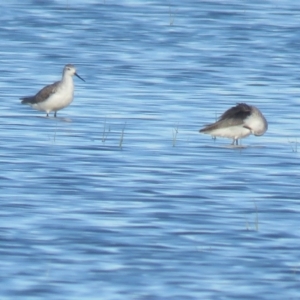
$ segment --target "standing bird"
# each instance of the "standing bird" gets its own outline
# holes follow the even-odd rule
[[[244,103],[238,103],[237,105],[229,109],[223,113],[217,122],[208,125],[199,131],[200,132],[205,134],[209,134],[215,137],[224,137],[233,139],[232,145],[238,145],[238,139],[244,138],[252,134],[256,136],[261,136],[266,132],[268,128],[268,124],[265,118],[257,107],[248,105]]]
[[[22,104],[29,104],[33,108],[42,111],[46,112],[48,117],[50,112],[54,111],[54,117],[58,116],[57,115],[57,111],[62,109],[69,105],[73,101],[74,91],[73,75],[75,75],[79,78],[84,81],[76,72],[75,68],[72,64],[68,64],[64,66],[63,72],[62,79],[50,85],[46,86],[38,92],[35,96],[27,97],[20,98]]]

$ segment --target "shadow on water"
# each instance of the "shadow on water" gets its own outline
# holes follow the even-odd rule
[[[50,117],[44,116],[35,116],[35,117],[43,119],[48,119],[46,120],[61,122],[66,122],[68,123],[72,122],[72,119],[63,117],[54,117],[48,116]]]

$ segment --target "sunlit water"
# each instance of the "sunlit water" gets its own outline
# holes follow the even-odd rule
[[[113,1],[66,1],[3,2],[0,6],[2,17],[0,34],[1,142],[0,150],[1,180],[0,259],[0,299],[299,299],[300,269],[299,212],[300,188],[298,136],[300,93],[299,11],[300,5],[297,1]],[[222,139],[212,140],[210,136],[199,134],[198,129],[213,121],[224,111],[239,102],[244,102],[259,107],[269,122],[269,131],[262,137],[250,137],[242,141],[242,148],[229,148],[230,140]],[[45,114],[20,104],[20,97],[34,94],[45,85],[60,79],[63,66],[72,62],[86,82],[74,78],[76,88],[75,99],[71,105],[58,113],[58,118],[45,118]]]

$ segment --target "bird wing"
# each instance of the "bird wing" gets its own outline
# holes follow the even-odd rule
[[[251,107],[248,105],[244,103],[238,103],[237,105],[229,109],[223,113],[219,119],[219,121],[222,121],[228,119],[243,120],[247,118],[251,113]],[[239,122],[238,122],[239,124],[241,123]]]
[[[38,92],[35,96],[35,103],[38,103],[46,100],[47,99],[53,94],[57,91],[57,89],[59,81],[47,86],[46,86]]]
[[[244,103],[238,103],[237,105],[229,109],[223,113],[217,122],[208,125],[204,128],[199,131],[201,132],[205,132],[217,129],[222,128],[240,125],[244,124],[244,120],[251,114],[251,107],[248,105]],[[244,127],[247,128],[249,127]]]
[[[58,87],[59,81],[47,86],[46,86],[39,91],[35,96],[21,98],[22,101],[23,99],[22,103],[28,103],[33,104],[43,102],[56,92]]]

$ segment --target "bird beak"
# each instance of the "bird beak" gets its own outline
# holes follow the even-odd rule
[[[75,72],[74,75],[75,75],[83,81],[85,82],[86,81],[82,78]]]

